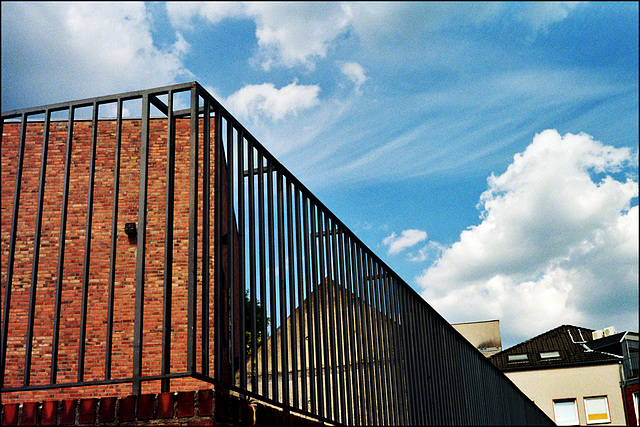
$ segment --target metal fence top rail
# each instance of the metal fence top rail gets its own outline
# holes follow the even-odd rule
[[[71,108],[77,109],[91,106],[95,104],[99,105],[113,103],[120,99],[124,101],[137,99],[141,99],[145,95],[157,96],[160,95],[167,95],[169,91],[176,92],[183,92],[195,88],[201,93],[209,94],[205,90],[197,81],[143,90],[133,91],[115,94],[57,103],[15,110],[10,110],[2,113],[2,119],[17,118],[24,114],[29,115],[43,114],[49,111],[62,111]],[[212,100],[215,99],[209,95]]]
[[[242,130],[243,136],[261,150],[265,157],[274,167],[282,170],[291,180],[300,189],[318,206],[331,214],[337,229],[347,233],[358,244],[364,247],[369,247],[362,242],[352,230],[347,226],[292,173],[281,163],[217,100],[201,85],[196,81],[143,90],[134,91],[58,103],[3,112],[1,116],[4,121],[19,118],[24,115],[29,116],[44,114],[48,112],[64,111],[71,108],[76,109],[113,103],[119,100],[123,101],[141,99],[144,95],[149,96],[150,102],[165,114],[167,106],[156,96],[168,95],[169,92],[178,93],[195,89],[200,96],[208,98],[211,103],[211,111],[214,116],[216,111],[220,111],[222,117],[233,122],[234,127]],[[429,309],[434,310],[421,296],[402,279],[380,258],[376,254],[372,253],[375,261],[390,273],[395,280],[408,291],[415,294]],[[174,112],[174,117],[190,114],[190,108]],[[203,108],[199,106],[199,112],[203,113]],[[436,312],[444,322],[449,323]]]

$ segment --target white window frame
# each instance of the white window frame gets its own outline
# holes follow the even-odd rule
[[[584,404],[587,424],[598,424],[611,423],[611,418],[609,404],[607,395],[601,395],[599,396],[594,396],[584,397]],[[598,419],[590,420],[590,413],[588,403],[590,400],[595,401],[596,399],[600,400],[604,400],[606,411],[606,419]]]
[[[640,392],[636,391],[632,393],[632,398],[634,406],[635,413],[636,419],[636,425],[640,420],[640,410],[639,393]]]
[[[545,352],[540,352],[540,357],[542,360],[546,360],[551,359],[560,358],[560,354],[559,351],[547,351]]]
[[[508,355],[508,362],[524,362],[528,361],[528,354],[526,353],[522,353],[520,354],[516,354]]]
[[[565,398],[563,399],[553,399],[554,420],[558,426],[580,425],[580,421],[578,412],[577,403],[577,398]],[[573,403],[573,407],[575,412],[575,422],[565,422],[565,423],[558,421],[558,416],[556,410],[556,403],[566,403],[568,402]]]

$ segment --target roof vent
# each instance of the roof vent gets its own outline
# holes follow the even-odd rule
[[[602,330],[597,330],[592,332],[592,339],[594,340],[602,338],[604,335],[604,331]]]
[[[616,334],[616,332],[615,327],[611,326],[606,328],[603,331],[604,336],[607,337]]]

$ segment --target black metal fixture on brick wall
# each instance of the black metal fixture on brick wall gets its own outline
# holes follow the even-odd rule
[[[132,222],[128,223],[126,223],[124,229],[125,232],[129,238],[136,238],[137,236],[137,230],[136,223]]]

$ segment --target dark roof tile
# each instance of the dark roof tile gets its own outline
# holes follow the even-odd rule
[[[583,345],[592,340],[592,329],[585,328],[568,325],[563,325],[523,342],[490,357],[491,361],[501,370],[517,370],[562,367],[576,365],[610,363],[614,363],[619,360],[613,356],[594,351]],[[528,361],[509,362],[508,355],[528,354]],[[540,352],[559,351],[560,358],[541,359]]]

